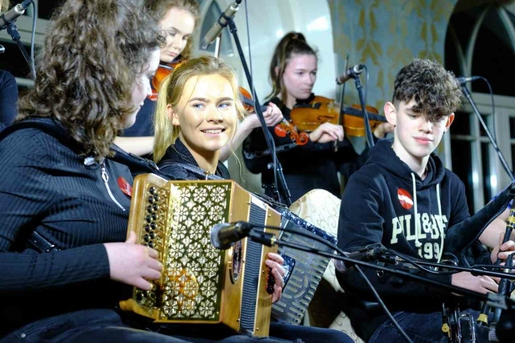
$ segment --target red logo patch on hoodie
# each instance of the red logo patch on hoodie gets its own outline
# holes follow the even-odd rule
[[[412,198],[410,194],[407,190],[399,188],[397,194],[398,192],[398,198],[401,205],[401,206],[407,210],[410,210],[413,206],[413,202]]]
[[[122,177],[119,177],[117,180],[118,184],[120,188],[123,193],[130,197],[132,196],[132,186],[128,183],[129,182]]]

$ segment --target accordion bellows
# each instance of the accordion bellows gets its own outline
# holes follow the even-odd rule
[[[273,296],[266,291],[269,281],[269,269],[264,263],[268,251],[277,251],[277,247],[268,247],[247,239],[241,240],[228,250],[222,251],[214,248],[210,240],[211,227],[219,223],[246,221],[256,224],[279,226],[281,221],[279,213],[231,180],[168,181],[153,174],[141,174],[134,179],[128,231],[135,231],[139,242],[157,250],[164,267],[161,279],[154,282],[151,292],[135,288],[131,298],[120,303],[122,309],[132,311],[161,323],[186,323],[202,325],[220,325],[256,336],[268,336]]]

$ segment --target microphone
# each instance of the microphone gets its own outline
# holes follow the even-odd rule
[[[25,11],[29,6],[32,1],[33,0],[26,0],[21,3],[18,4],[5,13],[0,16],[0,28],[3,28],[15,21],[17,18],[24,14]]]
[[[371,261],[376,260],[383,256],[387,251],[386,247],[385,247],[380,243],[375,243],[366,246],[357,250],[350,252],[345,252],[345,256],[351,259],[358,260],[367,261]]]
[[[463,252],[476,241],[490,222],[502,212],[506,208],[508,204],[515,197],[515,182],[513,182],[501,192],[491,201],[476,213],[472,216],[455,225],[450,227],[445,234],[443,253],[441,263],[447,263],[459,265],[462,259]]]
[[[336,78],[336,83],[340,85],[352,78],[354,79],[358,77],[361,74],[365,67],[366,66],[362,64],[358,64],[349,68],[341,75]]]
[[[248,236],[253,226],[247,222],[239,221],[234,223],[220,223],[213,226],[210,237],[211,238],[211,242],[215,248],[221,250],[225,250],[229,248],[234,245],[234,243]]]
[[[202,49],[206,49],[210,45],[211,45],[220,34],[224,27],[227,26],[229,19],[234,17],[235,13],[239,10],[239,3],[241,3],[241,0],[237,0],[231,4],[219,18],[207,33],[204,37],[202,45]]]
[[[462,85],[463,84],[477,80],[482,79],[482,77],[478,76],[471,76],[469,77],[457,77],[458,82]]]

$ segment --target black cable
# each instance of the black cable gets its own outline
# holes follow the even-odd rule
[[[322,256],[336,259],[353,264],[360,273],[371,290],[374,296],[381,306],[389,318],[399,331],[402,336],[409,342],[412,342],[407,335],[402,329],[393,317],[377,292],[374,288],[370,281],[359,267],[360,266],[370,267],[376,269],[393,273],[398,275],[407,276],[413,279],[435,286],[439,286],[457,294],[467,295],[483,301],[486,301],[486,296],[482,294],[451,285],[435,280],[430,280],[424,277],[397,269],[393,269],[362,261],[349,258],[344,255],[347,254],[334,244],[308,231],[282,227],[257,225],[248,222],[248,224],[255,229],[268,228],[297,234],[317,241],[325,245],[340,254],[340,256],[336,256],[332,253],[325,252],[312,247],[306,246],[299,244],[293,244],[280,239],[276,240],[271,240],[269,245],[275,244],[279,246],[284,246],[299,250],[316,254]],[[461,270],[471,270],[463,267],[447,266],[439,264],[431,264],[443,267]],[[413,262],[410,257],[407,261],[411,266]],[[262,237],[256,241],[263,243]],[[257,235],[250,235],[251,240]],[[385,248],[387,252],[394,254],[389,250]],[[485,275],[489,273],[485,271]]]
[[[31,38],[30,49],[31,63],[31,67],[32,79],[34,80],[36,79],[35,58],[35,41],[36,21],[38,10],[38,6],[36,2],[32,0],[31,1],[33,7],[32,26]]]

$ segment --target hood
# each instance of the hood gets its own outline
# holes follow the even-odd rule
[[[445,169],[441,161],[436,155],[432,154],[430,155],[427,166],[427,175],[423,181],[418,174],[414,173],[408,165],[402,161],[400,159],[395,153],[392,147],[393,143],[393,139],[380,139],[370,150],[366,165],[370,165],[370,167],[375,167],[372,165],[378,165],[387,170],[397,178],[411,184],[414,178],[415,179],[416,189],[420,191],[428,188],[433,187],[441,182],[445,175]]]

